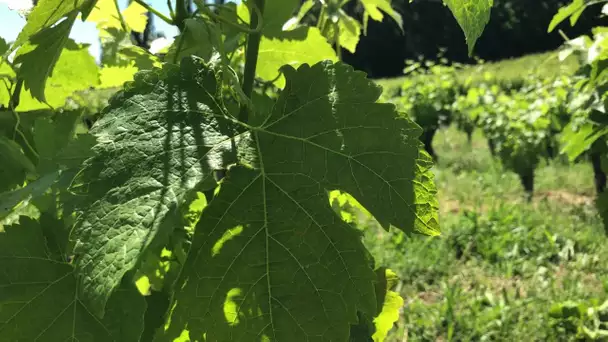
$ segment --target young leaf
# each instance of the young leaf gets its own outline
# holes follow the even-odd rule
[[[107,66],[103,67],[100,71],[100,88],[112,88],[121,87],[127,82],[133,81],[133,77],[139,70],[136,66],[132,65],[128,65],[126,66]]]
[[[346,64],[323,62],[313,66],[303,65],[297,70],[287,66],[284,70],[287,83],[272,111],[265,116],[254,116],[247,148],[241,144],[239,165],[230,167],[215,197],[205,209],[196,229],[188,260],[181,274],[170,323],[162,338],[176,338],[187,325],[192,340],[204,335],[208,340],[250,340],[260,336],[267,339],[296,341],[310,339],[347,340],[351,324],[357,323],[357,312],[373,318],[376,313],[375,277],[358,232],[342,221],[330,208],[328,190],[337,189],[350,193],[385,227],[392,225],[409,232],[416,231],[434,235],[438,233],[436,200],[430,199],[435,192],[425,156],[418,153],[420,129],[411,121],[400,118],[393,105],[376,103],[382,90]],[[223,117],[216,117],[220,126]]]
[[[6,227],[6,232],[0,232],[0,305],[0,341],[75,341],[80,340],[105,342],[110,341],[138,341],[143,329],[143,317],[145,310],[145,300],[133,289],[119,289],[108,302],[108,316],[100,320],[89,313],[81,301],[77,293],[77,280],[74,273],[74,268],[64,260],[55,258],[48,246],[39,223],[33,220],[22,217],[19,225]]]
[[[380,312],[373,320],[375,329],[372,339],[376,342],[384,341],[393,325],[399,318],[399,311],[403,306],[404,302],[402,297],[396,292],[391,290],[393,288],[397,285],[398,279],[397,275],[389,269],[381,268],[375,271],[380,281],[376,288],[376,292],[378,299],[378,304]]]
[[[97,0],[95,5],[87,18],[87,21],[93,22],[97,23],[97,28],[102,28],[106,30],[110,28],[121,29],[122,25],[120,21],[118,10],[116,7],[114,0]]]
[[[122,13],[125,21],[128,27],[132,30],[136,32],[143,32],[147,24],[148,18],[147,14],[148,10],[138,3],[133,1]]]
[[[23,79],[25,88],[30,90],[33,97],[42,102],[46,102],[46,98],[44,92],[47,79],[53,74],[53,70],[68,39],[68,35],[75,20],[75,16],[65,20],[59,24],[53,27],[47,28],[33,36],[28,43],[21,47],[17,52],[15,59],[15,64],[21,64],[19,71],[19,77]],[[71,41],[71,48],[77,45]]]
[[[383,12],[389,15],[397,24],[399,28],[403,30],[403,23],[401,15],[397,11],[392,8],[391,4],[391,0],[360,0],[363,5],[365,10],[363,19],[364,25],[364,32],[367,32],[367,22],[370,17],[376,21],[382,21],[384,17]]]
[[[86,12],[86,10],[94,5],[97,0],[40,0],[33,10],[28,16],[26,25],[19,34],[15,42],[13,43],[9,52],[11,52],[29,40],[36,33],[51,27],[61,19],[71,15],[75,15],[80,11]]]
[[[559,24],[570,17],[575,16],[578,12],[582,12],[586,6],[584,0],[573,0],[570,4],[563,7],[559,9],[557,14],[555,14],[550,23],[547,32],[552,32],[555,28]],[[577,19],[573,19],[572,25],[574,25]]]
[[[283,35],[287,38],[270,38],[262,37],[259,52],[257,66],[257,76],[267,81],[276,80],[274,84],[281,89],[285,84],[283,75],[277,79],[280,75],[279,69],[284,65],[289,65],[297,67],[305,63],[310,64],[314,64],[324,60],[337,61],[336,53],[316,27],[302,27]]]
[[[472,54],[476,41],[481,35],[484,29],[485,25],[489,22],[491,9],[493,4],[493,0],[444,0],[444,2],[449,8],[464,32],[470,56]]]
[[[399,317],[399,311],[403,306],[403,299],[398,293],[391,290],[398,283],[398,278],[392,270],[384,268],[380,268],[375,271],[377,278],[375,287],[377,302],[377,311],[376,316],[371,318],[359,313],[359,323],[351,327],[351,332],[350,341],[370,341],[370,337],[375,342],[380,342],[385,341],[388,333]]]
[[[68,39],[54,66],[50,65],[47,54],[42,47],[46,43],[17,58],[23,63],[18,74],[29,81],[32,92],[23,91],[18,109],[22,111],[45,108],[49,107],[33,99],[32,97],[40,98],[39,90],[44,90],[44,97],[48,104],[56,108],[64,106],[67,98],[77,91],[84,90],[99,83],[99,72],[94,58],[89,54],[87,45],[76,44],[73,40]],[[27,44],[24,48],[31,46]]]
[[[263,21],[262,34],[267,37],[276,37],[282,35],[284,24],[289,20],[296,9],[298,8],[299,2],[298,0],[265,0],[265,6],[263,16]],[[250,15],[248,7],[242,1],[237,8],[237,12],[240,18],[249,24]]]
[[[181,64],[181,69],[169,64],[162,70],[147,71],[136,74],[134,82],[126,85],[126,89],[115,96],[91,131],[98,141],[93,150],[94,156],[85,163],[84,179],[89,191],[81,206],[82,214],[73,232],[73,238],[77,240],[76,252],[81,256],[76,262],[78,272],[83,276],[80,292],[83,299],[95,314],[102,314],[107,300],[126,272],[135,266],[142,253],[158,234],[165,237],[180,221],[176,209],[186,194],[200,183],[207,182],[213,187],[212,170],[224,168],[230,155],[231,138],[237,134],[229,123],[214,125],[213,118],[227,113],[222,104],[216,76],[211,69],[199,70],[200,60],[186,59]]]
[[[338,19],[339,33],[339,42],[341,46],[352,53],[355,53],[360,37],[361,33],[361,26],[359,22],[354,18],[341,11],[339,21]],[[330,37],[333,37],[335,33],[331,32],[327,35]],[[334,29],[332,26],[332,31]]]

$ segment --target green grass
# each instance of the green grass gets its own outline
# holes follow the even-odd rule
[[[498,82],[512,84],[521,82],[527,77],[549,78],[558,75],[569,75],[574,73],[578,67],[578,63],[574,56],[570,56],[564,62],[559,60],[557,51],[548,52],[528,55],[522,57],[474,65],[465,66],[458,72],[458,81],[464,84],[471,83],[475,84],[484,81],[489,75]],[[405,75],[400,77],[380,79],[376,80],[376,83],[382,86],[387,93],[393,94],[403,85]]]
[[[405,301],[400,318],[390,336],[390,341],[463,341],[476,340],[529,341],[565,341],[574,339],[577,329],[566,331],[563,322],[550,318],[549,311],[554,304],[570,301],[579,303],[602,302],[608,298],[608,243],[593,204],[594,190],[592,168],[586,163],[571,166],[559,161],[546,162],[536,172],[536,193],[531,203],[527,202],[518,179],[515,175],[502,169],[492,158],[482,136],[476,133],[470,146],[464,135],[453,128],[441,130],[434,142],[440,159],[435,169],[439,196],[442,236],[435,238],[408,236],[391,231],[387,233],[372,222],[367,223],[365,241],[379,264],[389,266],[402,278],[398,288]]]

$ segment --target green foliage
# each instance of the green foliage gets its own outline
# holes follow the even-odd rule
[[[405,71],[409,76],[402,85],[399,104],[402,111],[408,115],[425,130],[437,130],[441,124],[448,124],[450,121],[452,103],[455,101],[457,86],[456,78],[457,72],[456,68],[442,63],[426,62],[424,63],[409,61]]]
[[[396,275],[375,262],[362,242],[362,233],[331,201],[359,207],[388,231],[391,226],[405,233],[439,235],[438,206],[429,155],[420,150],[420,127],[398,114],[394,105],[380,102],[381,89],[345,63],[338,62],[341,46],[354,52],[360,33],[360,23],[336,9],[323,15],[329,27],[285,26],[299,5],[296,0],[255,0],[209,8],[197,0],[198,11],[183,16],[184,0],[175,1],[179,13],[159,18],[183,30],[165,55],[154,56],[130,42],[132,32],[146,26],[146,7],[138,0],[120,13],[114,0],[68,1],[43,0],[34,8],[16,42],[5,49],[0,77],[5,85],[0,94],[0,164],[5,165],[0,176],[0,340],[23,341],[35,340],[140,341],[175,339],[362,340],[384,341],[397,318],[404,301],[394,290]],[[77,17],[97,23],[102,47],[101,66],[97,66],[85,47],[67,38]],[[364,23],[389,15],[401,25],[400,17],[387,0],[364,1]],[[107,95],[122,84],[123,88],[107,101]],[[338,3],[321,4],[325,11]]]
[[[471,146],[465,136],[454,127],[439,131],[434,147],[442,157],[435,168],[440,204],[442,238],[429,238],[421,236],[408,236],[397,231],[386,232],[372,220],[363,223],[366,244],[378,263],[389,264],[400,279],[394,291],[400,293],[407,303],[387,341],[430,341],[451,339],[455,341],[480,340],[577,341],[577,331],[564,329],[563,319],[551,317],[551,308],[571,300],[584,309],[584,323],[592,332],[603,319],[597,311],[608,298],[608,278],[605,272],[608,248],[601,221],[593,205],[593,171],[588,163],[570,165],[557,161],[542,163],[538,170],[538,190],[531,205],[521,200],[523,194],[516,176],[507,172],[492,157],[481,131],[475,132]]]

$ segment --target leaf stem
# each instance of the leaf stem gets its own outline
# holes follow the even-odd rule
[[[174,19],[175,17],[175,13],[173,7],[172,2],[171,0],[167,0],[167,7],[168,7],[171,18]]]
[[[334,31],[335,48],[338,60],[341,61],[342,61],[342,55],[340,43],[340,28],[338,22],[334,23],[335,26]]]
[[[160,12],[159,11],[148,4],[141,0],[135,0],[133,1],[137,3],[143,7],[147,10],[152,13],[165,22],[170,25],[174,25],[173,20]],[[172,9],[170,6],[170,10],[172,13]],[[170,3],[170,1],[167,2]]]
[[[40,157],[36,151],[29,142],[25,135],[23,133],[20,128],[21,123],[20,116],[15,109],[19,104],[19,100],[21,92],[23,85],[23,79],[18,79],[18,80],[13,91],[12,90],[11,98],[9,102],[9,108],[13,115],[15,120],[15,124],[14,129],[12,140],[15,140],[15,135],[19,135],[32,154],[37,158]],[[9,86],[4,82],[8,92],[11,93]]]
[[[261,36],[261,32],[249,33],[246,49],[244,74],[242,87],[244,94],[247,98],[251,98],[256,71]],[[265,0],[253,0],[253,6],[257,7],[259,11],[255,11],[251,14],[250,25],[251,29],[257,28],[259,24],[263,19],[262,18],[264,11]],[[248,105],[242,104],[240,110],[238,120],[245,123],[248,121],[249,111]]]
[[[248,33],[248,34],[261,32],[262,20],[260,20],[255,28],[247,27],[233,22],[223,17],[216,14],[212,11],[207,8],[216,5],[214,4],[205,4],[200,0],[194,0],[195,3],[203,13],[213,19],[232,27],[241,32]],[[260,9],[254,4],[253,9],[258,16],[261,17]]]
[[[123,16],[120,8],[118,2],[118,0],[114,0],[114,4],[117,12],[118,14],[119,20],[121,24],[123,31],[128,32],[129,29]]]
[[[187,4],[188,0],[177,0],[176,2],[175,15],[174,25],[178,27],[178,28],[182,33],[184,31],[185,27],[184,20],[188,17],[188,13]]]

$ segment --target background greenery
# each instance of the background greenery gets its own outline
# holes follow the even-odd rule
[[[537,190],[531,204],[524,200],[523,191],[515,175],[507,172],[492,158],[483,137],[477,132],[469,146],[465,134],[453,128],[438,131],[434,146],[441,158],[434,171],[439,192],[442,237],[430,238],[417,236],[407,237],[399,233],[388,233],[371,221],[366,224],[365,242],[380,263],[390,264],[402,281],[398,288],[405,301],[398,323],[391,336],[391,341],[468,341],[472,340],[533,341],[574,340],[583,326],[592,332],[595,326],[592,319],[587,317],[564,318],[554,313],[565,307],[586,308],[600,306],[608,296],[608,248],[601,223],[593,205],[593,186],[591,166],[587,164],[567,165],[558,161],[543,164],[537,171]]]

